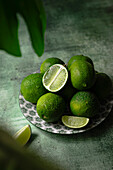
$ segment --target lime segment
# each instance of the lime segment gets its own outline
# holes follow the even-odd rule
[[[56,92],[60,90],[62,88],[63,88],[67,81],[68,77],[68,73],[67,69],[62,65],[60,64],[54,64],[56,65],[52,65],[45,73],[42,80],[44,87],[48,90],[52,92]]]
[[[87,125],[89,121],[89,118],[83,117],[72,116],[68,116],[64,115],[63,117],[62,115],[62,121],[64,125],[70,128],[81,128]]]
[[[27,143],[30,138],[31,134],[31,130],[30,125],[27,125],[25,126],[15,133],[14,138],[19,144],[23,146]]]

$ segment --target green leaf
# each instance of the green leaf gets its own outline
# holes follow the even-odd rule
[[[45,30],[46,30],[46,14],[45,14],[45,11],[43,6],[43,4],[41,0],[34,0],[36,4],[37,7],[40,13],[40,18],[42,23],[42,31],[43,31],[43,34],[45,33]],[[43,35],[44,36],[44,35]]]
[[[0,5],[0,49],[4,50],[9,53],[16,56],[21,56],[20,47],[19,48],[18,33],[18,23],[16,15],[16,12],[13,7],[12,2],[13,1],[1,0]]]
[[[22,16],[26,23],[30,36],[32,44],[33,47],[38,56],[40,56],[43,54],[44,50],[44,35],[46,27],[46,19],[45,12],[43,6],[43,4],[41,0],[0,0],[0,49],[4,50],[9,53],[15,56],[21,56],[21,53],[18,38],[18,21],[16,15],[18,12]]]
[[[33,47],[35,51],[38,55],[39,56],[41,56],[43,54],[44,50],[44,35],[46,27],[46,19],[44,10],[43,5],[41,1],[42,0],[21,0],[16,3],[17,5],[18,11],[23,17],[27,25],[31,40],[32,44]]]

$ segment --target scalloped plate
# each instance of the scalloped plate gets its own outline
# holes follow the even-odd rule
[[[113,91],[108,98],[101,103],[101,106],[100,113],[96,115],[97,116],[92,119],[90,119],[90,121],[87,126],[84,127],[79,129],[72,129],[67,127],[63,125],[61,121],[60,121],[57,123],[48,123],[40,118],[37,113],[36,109],[36,105],[33,104],[25,100],[22,94],[20,92],[19,97],[19,103],[21,110],[23,114],[29,122],[36,126],[37,127],[43,130],[54,133],[59,134],[75,134],[83,132],[91,129],[95,127],[105,120],[108,115],[110,112],[112,108],[113,104]],[[68,113],[67,111],[66,115]]]

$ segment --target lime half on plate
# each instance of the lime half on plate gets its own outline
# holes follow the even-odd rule
[[[52,92],[56,92],[63,88],[67,81],[68,77],[68,72],[66,68],[61,64],[55,64],[53,65],[47,70],[43,76],[42,81],[44,86],[48,91]]]
[[[21,145],[23,146],[27,143],[30,138],[31,134],[31,129],[30,125],[27,125],[25,126],[15,133],[15,135],[13,136],[16,141]]]
[[[70,116],[65,115],[63,116],[62,117],[62,121],[64,125],[70,128],[81,128],[87,125],[89,121],[89,118],[84,117]]]

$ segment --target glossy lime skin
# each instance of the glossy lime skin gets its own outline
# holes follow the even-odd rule
[[[43,75],[49,68],[49,67],[55,64],[63,64],[61,65],[65,64],[62,60],[58,58],[52,57],[53,58],[48,58],[45,60],[43,62],[40,67],[40,71]]]
[[[69,71],[71,66],[75,61],[80,60],[89,62],[93,67],[94,65],[92,60],[90,60],[92,59],[87,56],[81,55],[75,55],[77,56],[72,56],[68,62],[67,66]]]
[[[60,95],[64,98],[66,102],[70,102],[70,101],[73,96],[78,90],[72,86],[71,79],[70,80],[70,76],[69,74],[68,80],[65,85],[58,93]]]
[[[40,118],[48,122],[55,122],[59,120],[64,113],[65,111],[65,102],[63,98],[59,95],[51,93],[47,93],[45,94],[39,98],[38,102],[37,103],[36,109],[38,114]]]
[[[93,67],[89,62],[85,61],[78,60],[76,61],[72,64],[70,68],[71,82],[73,86],[74,87],[79,90],[86,90],[92,87],[95,82],[96,79],[94,67]]]
[[[30,102],[33,103],[37,103],[37,101],[41,96],[47,92],[47,91],[44,87],[42,83],[42,76],[44,76],[40,73],[34,73],[36,74],[31,74],[24,78],[21,83],[21,92],[25,99]]]
[[[99,101],[95,94],[91,92],[87,91],[80,91],[76,93],[72,98],[70,102],[70,106],[71,112],[74,114],[72,115],[85,117],[89,118],[94,116],[99,113],[100,105]]]

